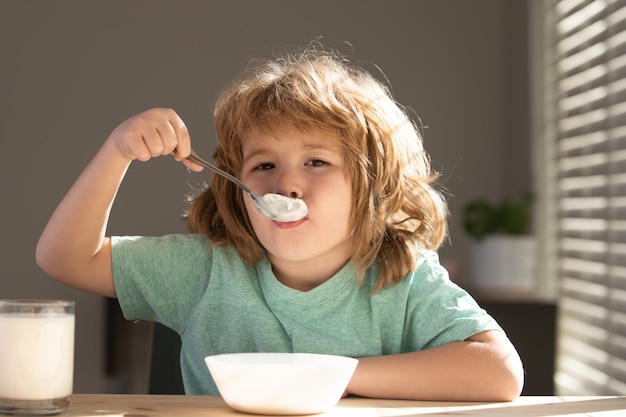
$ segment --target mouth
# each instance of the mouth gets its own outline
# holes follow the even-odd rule
[[[278,228],[283,229],[292,229],[297,227],[308,220],[308,216],[301,219],[295,221],[289,222],[284,222],[274,221],[274,222]]]

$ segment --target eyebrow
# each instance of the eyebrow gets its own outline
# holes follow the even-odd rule
[[[329,146],[325,144],[324,145],[316,144],[305,144],[304,147],[308,150],[314,150],[318,149],[332,151],[340,150],[341,148],[338,146]]]
[[[325,144],[304,144],[303,147],[307,150],[313,150],[336,151],[340,151],[342,147],[336,146],[328,146]],[[242,155],[245,160],[251,159],[251,158],[271,152],[268,148],[264,147],[260,147],[252,150],[248,155]]]
[[[250,159],[259,155],[262,155],[269,152],[265,149],[267,148],[256,148],[258,149],[254,149],[248,154],[246,155],[242,150],[242,157],[245,161],[246,160]]]

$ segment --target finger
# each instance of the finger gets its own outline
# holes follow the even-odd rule
[[[160,137],[162,145],[159,155],[163,155],[172,154],[173,150],[177,148],[178,140],[176,131],[168,120],[165,120],[162,126],[157,127],[157,131]],[[156,148],[155,151],[159,151]]]
[[[158,128],[154,127],[143,132],[142,139],[147,150],[151,157],[154,157],[162,155],[165,148],[162,130],[160,131]]]
[[[171,153],[177,144],[177,133],[170,121],[172,119],[180,119],[172,109],[153,109],[143,114],[142,126],[142,139],[151,156],[155,157]]]
[[[127,144],[128,149],[131,154],[133,158],[144,162],[149,160],[152,156],[150,148],[150,143],[155,140],[150,138],[150,137],[155,135],[149,131],[144,128],[142,129],[137,129],[136,134],[129,135],[137,139],[129,140]]]
[[[129,149],[131,159],[136,159],[143,162],[148,161],[151,157],[150,151],[146,146],[143,139],[139,142],[130,144]]]
[[[183,159],[182,162],[186,167],[194,171],[195,172],[199,172],[203,170],[205,168],[187,159]]]
[[[170,127],[173,131],[177,142],[173,144],[173,147],[168,151],[171,152],[176,148],[176,153],[175,157],[180,160],[186,158],[191,152],[191,141],[189,132],[185,124],[181,118],[173,111],[169,119],[168,119]]]

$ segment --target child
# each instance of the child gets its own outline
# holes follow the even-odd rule
[[[360,361],[346,392],[367,397],[445,400],[513,400],[521,392],[523,373],[518,354],[496,322],[463,290],[451,283],[435,252],[446,235],[446,205],[432,185],[437,176],[432,173],[416,126],[383,85],[333,52],[310,46],[303,51],[252,66],[225,91],[217,101],[215,115],[219,143],[214,155],[216,164],[239,178],[257,194],[275,193],[304,200],[310,212],[304,219],[281,224],[258,213],[248,196],[227,179],[213,174],[210,187],[191,199],[186,217],[190,234],[159,237],[105,237],[107,221],[117,191],[131,161],[171,154],[194,172],[202,168],[185,159],[191,152],[190,136],[181,118],[171,109],[152,109],[128,119],[114,130],[54,212],[37,245],[37,262],[49,276],[76,288],[119,299],[126,318],[159,321],[179,332],[182,340],[181,366],[187,394],[219,394],[202,359],[208,355],[229,352],[314,352],[358,357]]]

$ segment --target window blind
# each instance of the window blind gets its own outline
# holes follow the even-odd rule
[[[555,386],[558,395],[601,395],[626,394],[626,0],[549,0],[544,3],[544,86],[551,86],[544,91],[546,118],[542,137],[545,157],[542,181],[548,182],[544,189],[544,209],[547,214],[547,261],[557,278],[559,305]]]

